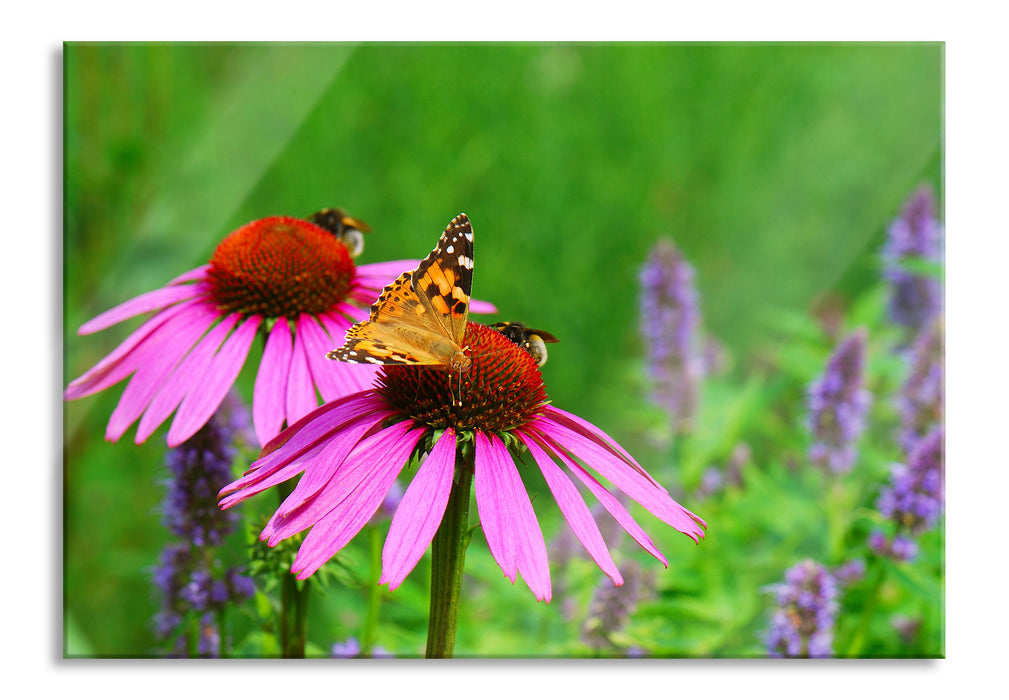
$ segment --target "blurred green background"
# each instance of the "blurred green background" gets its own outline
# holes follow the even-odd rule
[[[718,428],[753,396],[752,371],[779,348],[773,321],[859,298],[876,283],[886,226],[915,185],[931,182],[941,196],[943,46],[935,44],[566,44],[64,45],[64,385],[88,369],[126,336],[124,327],[78,338],[75,328],[98,313],[204,262],[224,235],[250,220],[272,215],[305,216],[322,207],[339,206],[372,225],[362,262],[424,257],[449,219],[465,210],[476,233],[474,296],[497,303],[501,320],[519,320],[560,337],[543,372],[553,403],[603,427],[637,455],[645,466],[689,485],[712,452],[663,473],[647,440],[638,323],[638,272],[650,246],[661,236],[672,236],[696,269],[705,329],[722,343],[728,362],[725,387],[705,391],[710,441],[726,451],[733,440]],[[104,429],[122,386],[64,406],[64,593],[67,654],[114,656],[150,655],[156,647],[147,622],[158,608],[148,574],[168,536],[159,525],[164,427],[145,445],[103,442]],[[462,653],[563,653],[564,647],[531,641],[560,625],[559,605],[534,604],[526,588],[500,579],[479,536],[473,542],[469,568],[488,566],[484,586],[547,622],[497,620],[487,598],[476,600],[464,623],[511,626],[490,640],[460,631]],[[659,578],[677,579],[679,565],[693,571],[696,585],[731,592],[726,539],[752,536],[747,520],[717,521],[697,507],[710,524],[709,539],[696,548],[680,536],[656,539],[672,564]],[[679,640],[686,655],[745,655],[759,649],[758,610],[735,610],[726,596],[725,619],[740,615],[731,640]],[[354,621],[353,602],[335,589],[316,607],[321,620]],[[403,588],[388,597],[392,614],[423,593],[424,563]],[[383,646],[412,645],[426,622],[402,623],[403,612]],[[754,548],[772,582],[793,559]],[[541,516],[548,540],[560,527],[556,514]],[[774,488],[751,503],[774,510]],[[739,600],[744,608],[763,600],[756,589]],[[800,483],[794,504],[816,499]],[[320,648],[329,643],[324,622],[315,633]],[[803,529],[800,511],[779,515]],[[822,353],[798,374],[814,375]],[[240,379],[250,399],[250,368]]]

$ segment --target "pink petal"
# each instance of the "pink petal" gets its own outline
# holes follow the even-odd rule
[[[353,491],[364,480],[368,479],[377,466],[389,461],[390,447],[392,453],[416,443],[416,439],[407,435],[413,425],[411,421],[404,421],[374,433],[355,444],[345,458],[332,464],[317,464],[317,458],[307,465],[306,472],[321,468],[331,476],[321,489],[317,487],[313,489],[314,495],[305,501],[303,492],[288,497],[276,511],[261,534],[261,538],[268,538],[271,546],[279,541],[311,526],[321,520]],[[408,450],[402,458],[404,462],[409,455]]]
[[[427,427],[415,427],[395,442],[389,444],[387,454],[379,462],[369,459],[364,470],[359,470],[358,465],[347,463],[348,470],[364,471],[363,477],[350,490],[332,494],[334,500],[340,498],[339,502],[314,526],[305,538],[292,566],[292,572],[297,572],[297,578],[304,579],[313,573],[353,538],[377,511],[396,478],[404,467],[408,457]],[[344,486],[352,485],[349,481]]]
[[[555,423],[562,425],[572,432],[592,441],[602,448],[621,458],[656,487],[665,490],[658,482],[654,480],[634,458],[612,438],[596,426],[573,414],[553,406],[546,406],[543,412],[543,416]]]
[[[395,590],[415,566],[431,543],[442,521],[452,487],[455,463],[456,435],[449,427],[438,440],[427,457],[419,468],[399,504],[392,520],[382,554],[383,570],[379,583],[388,583],[390,590]]]
[[[351,289],[347,298],[367,310],[370,305],[374,303],[378,297],[379,292],[365,287],[358,286]]]
[[[216,312],[200,304],[181,304],[160,312],[143,324],[129,336],[111,353],[80,377],[72,381],[64,393],[64,398],[69,400],[83,397],[104,389],[117,383],[134,372],[140,364],[137,349],[142,346],[153,336],[158,337],[155,332],[170,320],[183,314],[192,314],[196,311],[206,314],[211,320],[218,318]]]
[[[104,329],[138,315],[152,311],[159,310],[206,293],[209,288],[205,285],[188,285],[184,286],[170,286],[150,291],[133,298],[93,318],[82,325],[78,331],[78,335],[87,335]]]
[[[493,314],[498,313],[498,309],[493,303],[475,299],[470,299],[469,312],[476,314]]]
[[[534,438],[523,435],[523,442],[538,465],[562,513],[578,539],[595,562],[613,581],[616,586],[623,585],[623,580],[609,552],[598,526],[589,509],[575,486],[564,472],[536,442]]]
[[[287,387],[286,408],[286,416],[288,425],[303,417],[319,406],[316,390],[311,377],[303,339],[296,330]]]
[[[326,324],[330,331],[331,335],[337,343],[337,346],[342,345],[346,331],[352,323],[357,323],[368,319],[370,314],[370,310],[367,306],[363,308],[346,302],[341,302],[333,309],[320,315],[325,319],[327,318],[338,323],[342,330],[339,332],[334,332],[333,328]],[[372,301],[376,301],[373,297]]]
[[[262,446],[280,432],[284,425],[285,415],[284,409],[293,348],[290,328],[287,319],[281,316],[275,322],[267,338],[255,382],[253,400],[253,423],[258,440]]]
[[[590,474],[561,449],[551,444],[549,440],[534,431],[523,431],[534,436],[541,445],[547,445],[553,456],[560,459],[590,491],[633,539],[647,551],[667,567],[669,563],[641,527],[637,523],[623,505]]]
[[[322,328],[315,318],[307,314],[302,314],[297,323],[297,334],[303,342],[306,353],[306,357],[313,382],[317,387],[325,402],[354,391],[345,391],[343,385],[337,377],[338,368],[346,364],[335,362],[326,358],[326,353],[333,349],[336,345],[328,332]],[[360,387],[353,390],[359,391]]]
[[[511,521],[511,513],[505,502],[504,488],[498,483],[498,458],[489,441],[482,431],[475,431],[475,462],[474,487],[481,525],[491,553],[509,580],[514,583],[517,575],[516,544],[511,535],[516,528]]]
[[[349,420],[360,401],[366,397],[352,396],[325,404],[287,428],[270,440],[262,449],[257,459],[244,473],[242,478],[221,490],[219,496],[248,486],[263,475],[299,458],[305,453],[315,451],[325,445],[342,426],[342,421]]]
[[[178,406],[188,392],[195,388],[200,391],[203,373],[212,356],[218,349],[240,318],[240,314],[231,314],[210,330],[174,369],[161,388],[155,395],[140,420],[135,441],[139,445],[150,436]]]
[[[265,446],[260,458],[256,460],[241,478],[223,488],[218,495],[222,499],[221,508],[227,508],[300,473],[324,448],[340,439],[340,433],[348,423],[359,418],[373,417],[376,422],[384,420],[390,413],[387,405],[370,394],[360,394],[347,397],[324,405],[278,435]]]
[[[357,266],[355,280],[356,286],[364,287],[370,291],[374,291],[373,300],[377,297],[383,288],[394,281],[399,275],[406,271],[415,269],[419,264],[420,260],[397,260]]]
[[[210,418],[218,408],[237,377],[245,361],[262,319],[261,315],[255,314],[245,320],[239,328],[233,332],[213,358],[205,370],[200,388],[187,394],[179,407],[168,433],[168,444],[172,447],[182,443],[198,431]]]
[[[336,488],[340,482],[330,483],[337,469],[341,468],[351,452],[355,452],[355,459],[364,459],[360,456],[374,448],[373,458],[378,460],[384,457],[390,437],[388,433],[376,433],[364,441],[365,436],[391,415],[391,411],[354,416],[340,427],[339,434],[326,443],[320,451],[307,458],[298,461],[305,464],[305,472],[297,485],[273,515],[272,523],[290,525],[297,516],[306,520],[299,530],[292,530],[280,535],[281,539],[309,526],[326,510],[317,511],[315,515],[307,514],[306,505],[310,511],[313,504],[321,503],[324,499],[315,498],[323,488]]]
[[[335,423],[345,417],[349,412],[358,411],[363,413],[387,411],[391,408],[374,390],[349,395],[325,404],[316,409],[297,421],[267,443],[261,451],[260,458],[265,458],[284,447],[288,448],[281,454],[288,459],[294,452],[309,448],[315,444],[329,439],[333,432]]]
[[[181,284],[187,282],[204,280],[208,278],[208,273],[211,268],[211,264],[206,264],[182,274],[170,281],[168,284],[171,285]]]
[[[703,521],[671,498],[664,488],[656,486],[653,480],[641,471],[628,469],[626,460],[601,446],[598,441],[587,437],[541,415],[535,422],[536,430],[541,434],[550,436],[551,444],[569,451],[664,522],[697,541],[705,535],[699,526]]]
[[[482,431],[476,431],[475,450],[475,480],[478,510],[489,545],[494,541],[491,551],[507,576],[514,582],[516,567],[538,600],[550,601],[551,595],[548,560],[544,539],[527,493],[516,468],[503,442],[494,434],[484,437]]]
[[[151,334],[141,346],[137,348],[131,359],[139,364],[111,416],[106,432],[106,440],[116,441],[144,411],[156,393],[163,388],[165,380],[174,368],[191,349],[217,318],[207,314],[199,307],[191,306],[182,313],[168,321]]]

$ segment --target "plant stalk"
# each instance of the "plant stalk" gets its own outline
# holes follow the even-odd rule
[[[449,658],[453,657],[466,548],[469,538],[469,507],[474,465],[471,451],[464,455],[463,447],[458,446],[456,458],[456,479],[453,484],[444,516],[432,544],[432,568],[429,625],[426,653],[426,658]]]

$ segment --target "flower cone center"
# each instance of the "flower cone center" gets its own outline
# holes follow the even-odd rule
[[[228,312],[239,312],[247,315],[258,313],[270,318],[284,317],[295,318],[301,313],[318,314],[331,308],[345,297],[350,289],[355,268],[345,245],[331,234],[315,224],[290,217],[271,217],[252,222],[235,231],[220,243],[211,258],[209,276],[218,306]]]
[[[459,430],[503,431],[528,422],[548,399],[538,367],[530,354],[492,328],[469,322],[463,344],[472,363],[466,371],[459,373],[443,367],[416,365],[384,365],[378,376],[378,392],[396,409],[417,421],[439,429],[450,427]]]

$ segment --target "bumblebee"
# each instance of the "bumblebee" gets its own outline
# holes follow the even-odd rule
[[[548,353],[545,344],[560,342],[557,338],[548,332],[530,328],[519,322],[499,322],[489,326],[526,351],[536,360],[537,366],[542,367],[548,359]]]
[[[315,213],[308,217],[307,220],[330,232],[347,247],[351,257],[356,258],[363,252],[364,244],[363,234],[371,231],[370,227],[362,221],[346,214],[341,208],[326,208]]]

